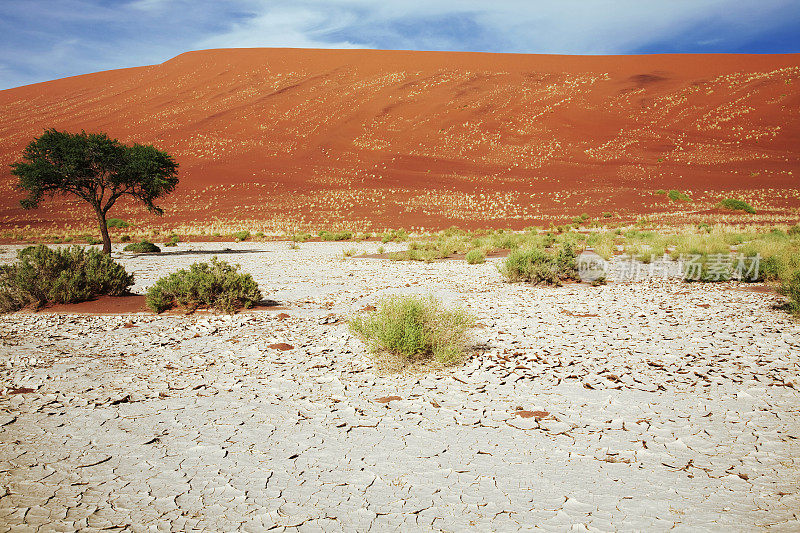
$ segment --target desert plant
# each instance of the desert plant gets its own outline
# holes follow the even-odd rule
[[[144,240],[138,243],[133,243],[126,245],[123,249],[123,251],[135,253],[158,253],[162,250],[156,245],[148,241]]]
[[[408,233],[405,229],[401,228],[397,230],[390,230],[380,236],[383,243],[392,242],[400,242],[408,240]]]
[[[16,310],[29,305],[40,307],[48,303],[74,303],[89,300],[102,295],[118,296],[127,293],[129,288],[133,283],[133,276],[127,273],[123,267],[114,261],[109,256],[94,249],[87,249],[77,246],[59,249],[51,249],[43,245],[28,247],[18,252],[16,263],[0,267],[0,311],[6,312]]]
[[[448,309],[438,300],[432,297],[406,296],[392,296],[379,301],[377,310],[364,316],[351,319],[349,325],[352,332],[361,338],[373,353],[385,352],[400,357],[407,362],[431,357],[441,364],[454,364],[462,359],[467,337],[468,330],[474,323],[474,318],[461,309]]]
[[[233,233],[233,236],[237,242],[239,242],[247,240],[250,236],[250,232],[247,230],[242,230]]]
[[[473,248],[468,251],[465,255],[465,259],[468,264],[481,264],[485,262],[486,258],[486,250],[483,248]]]
[[[680,191],[676,190],[670,190],[667,194],[667,196],[671,201],[676,202],[684,202],[691,201],[691,198],[686,194]]]
[[[109,228],[127,228],[131,224],[124,220],[117,218],[108,218],[105,225]]]
[[[483,250],[479,249],[478,247],[467,252],[466,256],[465,258],[468,264],[480,264],[485,262],[486,256]]]
[[[180,307],[191,313],[199,307],[208,307],[232,314],[242,308],[248,308],[262,299],[258,286],[250,274],[239,272],[240,266],[217,260],[214,256],[209,263],[199,262],[192,264],[188,269],[182,269],[158,280],[147,292],[146,303],[154,311],[158,313],[171,308]]]
[[[164,246],[169,247],[175,247],[180,240],[178,235],[174,234],[170,235],[170,236],[168,241],[164,243]]]
[[[572,243],[565,242],[554,252],[549,252],[537,247],[521,250],[513,251],[499,267],[500,274],[510,282],[525,281],[535,284],[542,283],[556,285],[560,285],[562,281],[570,279],[579,280],[576,264],[576,254]]]
[[[324,241],[338,241],[349,240],[353,238],[353,232],[347,230],[336,232],[332,232],[325,230],[318,232],[320,239]]]
[[[178,165],[171,156],[152,146],[136,144],[128,146],[101,133],[88,134],[84,132],[74,134],[48,129],[39,137],[30,142],[23,152],[22,161],[12,164],[12,174],[19,178],[18,188],[27,192],[28,196],[20,202],[24,209],[36,208],[44,198],[59,195],[74,196],[90,204],[93,208],[100,226],[104,254],[111,254],[111,244],[106,218],[109,211],[120,197],[129,196],[144,203],[148,210],[159,215],[163,211],[153,202],[173,191],[178,183],[177,173]]]
[[[354,256],[357,252],[357,248],[348,248],[350,249],[343,250],[343,255],[345,258]]]
[[[717,204],[724,209],[744,211],[751,214],[756,214],[756,209],[752,207],[749,203],[739,199],[732,199],[724,199]]]
[[[122,235],[120,238],[120,242],[125,243],[127,243],[131,241],[131,237],[130,236],[126,234],[127,235]]]

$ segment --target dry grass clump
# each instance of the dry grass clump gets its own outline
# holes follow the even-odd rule
[[[18,252],[16,263],[0,266],[0,312],[14,311],[30,305],[40,307],[48,303],[75,303],[90,300],[102,295],[120,296],[127,293],[133,282],[133,275],[128,274],[122,266],[112,260],[110,256],[91,248],[86,249],[76,246],[59,249],[51,249],[43,245],[28,247]]]
[[[486,255],[484,251],[478,247],[467,252],[465,259],[468,264],[480,264],[484,263],[486,259]]]
[[[377,310],[364,316],[352,318],[349,322],[350,330],[363,340],[370,351],[377,355],[376,362],[384,368],[398,362],[403,366],[423,361],[431,360],[441,365],[453,365],[463,360],[468,331],[474,324],[474,318],[462,309],[448,309],[437,299],[431,296],[426,297],[412,296],[391,296],[380,301]]]

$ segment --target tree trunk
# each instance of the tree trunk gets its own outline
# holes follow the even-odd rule
[[[109,255],[110,255],[111,251],[111,242],[108,230],[105,212],[102,209],[96,208],[97,216],[99,221],[101,234],[103,243],[103,253]]]

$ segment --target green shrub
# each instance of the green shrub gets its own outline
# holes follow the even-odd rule
[[[402,242],[408,240],[408,233],[405,229],[401,228],[397,230],[391,230],[385,233],[381,236],[381,240],[383,243],[392,242]]]
[[[120,242],[126,243],[131,241],[131,237],[128,235],[122,235],[120,239]]]
[[[603,218],[612,218],[613,214],[610,212],[603,212],[602,215]]]
[[[717,204],[724,209],[744,211],[751,214],[756,214],[756,209],[746,202],[742,200],[738,199],[724,199]]]
[[[431,358],[442,364],[453,364],[462,360],[467,338],[467,331],[474,323],[474,318],[460,309],[449,310],[439,301],[432,297],[402,296],[395,296],[381,300],[377,310],[363,317],[357,317],[350,320],[349,325],[352,332],[361,338],[373,353],[388,353],[400,357],[406,362]]]
[[[250,232],[247,230],[242,230],[234,233],[233,236],[237,242],[239,242],[247,240],[250,236]]]
[[[798,224],[788,228],[787,233],[787,234],[791,236],[800,235],[800,224]]]
[[[295,242],[305,242],[311,239],[312,235],[309,233],[302,233],[298,234],[295,234],[290,237],[290,241],[291,240]]]
[[[133,283],[133,276],[128,274],[123,267],[114,261],[107,255],[93,249],[85,249],[78,246],[59,249],[50,249],[43,245],[28,247],[18,252],[16,263],[0,266],[0,311],[9,312],[33,304],[40,307],[48,303],[74,303],[89,300],[102,295],[118,296],[127,293],[129,288]]]
[[[559,285],[565,280],[579,280],[576,264],[576,255],[572,242],[565,242],[553,253],[537,247],[513,251],[506,259],[499,268],[501,274],[510,282],[526,281],[535,284],[541,283]]]
[[[106,222],[107,228],[127,228],[131,224],[124,220],[116,218],[109,218]]]
[[[340,241],[349,240],[353,238],[353,232],[348,230],[337,232],[332,232],[324,230],[317,233],[322,241]]]
[[[655,194],[660,195],[665,195],[667,194],[667,190],[661,189],[659,189],[655,191]]]
[[[123,248],[123,252],[124,251],[136,253],[158,253],[162,250],[156,245],[148,241],[144,240],[138,243],[132,243],[127,245]]]
[[[666,194],[670,200],[674,202],[684,202],[691,201],[691,198],[686,194],[680,191],[676,190],[671,190]]]
[[[169,239],[165,244],[164,242],[164,246],[169,247],[175,247],[180,240],[178,235],[174,234],[172,234]]]
[[[231,265],[214,257],[207,263],[199,262],[160,279],[147,291],[146,304],[157,313],[176,307],[184,308],[188,312],[192,312],[199,307],[208,307],[232,314],[242,308],[248,308],[262,299],[258,286],[250,274],[240,273],[238,265]]]
[[[471,250],[467,253],[465,258],[468,264],[480,264],[485,262],[486,256],[483,250],[477,248]]]

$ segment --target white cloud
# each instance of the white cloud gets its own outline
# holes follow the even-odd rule
[[[764,30],[772,23],[780,22],[784,12],[792,9],[792,0],[740,0],[734,3],[729,0],[565,0],[553,1],[531,0],[500,0],[492,2],[469,0],[383,0],[299,0],[291,2],[265,0],[246,2],[253,15],[251,19],[235,24],[230,30],[200,41],[200,45],[235,47],[269,46],[336,47],[371,47],[375,44],[365,35],[359,38],[358,29],[387,25],[404,20],[440,19],[449,15],[460,14],[468,16],[484,34],[494,38],[498,50],[537,53],[625,53],[654,42],[668,40],[677,33],[693,29],[698,25],[714,21],[716,26],[728,27],[741,39]],[[446,44],[460,44],[467,50],[471,44],[470,34],[438,40]],[[354,37],[343,41],[325,39],[326,33],[345,33]],[[398,47],[408,47],[409,41],[400,34]]]
[[[297,7],[286,7],[268,8],[244,21],[232,24],[229,30],[221,34],[205,38],[197,42],[197,48],[279,47],[312,48],[316,47],[335,48],[352,48],[358,45],[347,41],[333,42],[322,40],[318,36],[344,27],[353,21],[353,17],[345,11],[331,13],[299,6]]]

